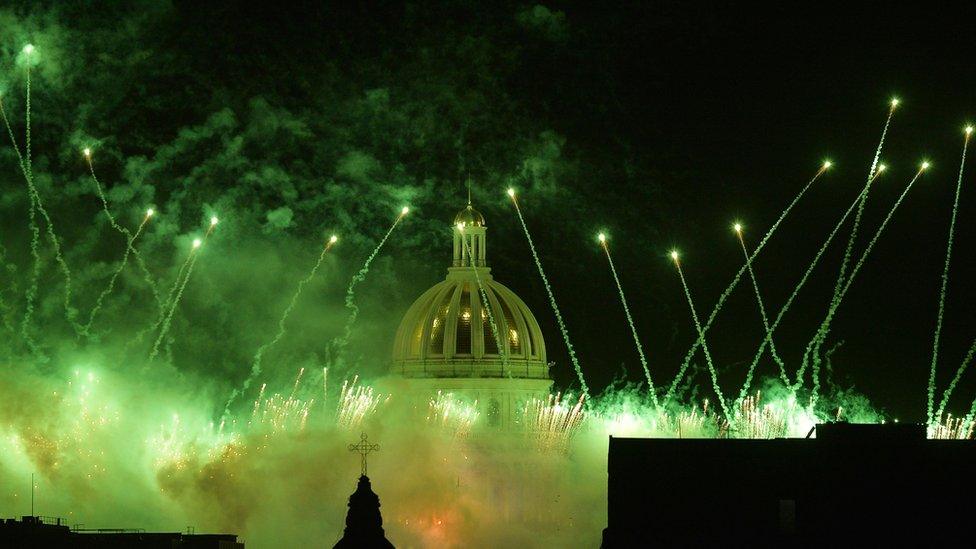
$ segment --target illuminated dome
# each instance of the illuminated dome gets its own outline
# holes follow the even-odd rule
[[[482,214],[479,212],[469,203],[466,208],[462,210],[455,216],[454,223],[455,226],[462,224],[466,227],[485,227],[485,220]]]
[[[406,377],[449,378],[512,378],[550,380],[544,342],[538,322],[524,302],[508,288],[493,279],[490,268],[486,266],[484,217],[469,204],[454,220],[454,260],[445,279],[422,294],[407,311],[396,334],[393,353],[394,371]],[[492,318],[498,332],[492,326]]]

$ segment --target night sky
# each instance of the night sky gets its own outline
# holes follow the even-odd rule
[[[356,342],[368,371],[384,372],[397,320],[416,296],[442,278],[450,253],[448,222],[464,202],[464,179],[473,179],[475,203],[489,219],[488,247],[495,276],[525,299],[543,325],[557,385],[570,388],[576,380],[505,189],[514,184],[591,387],[643,379],[627,326],[595,234],[606,230],[656,382],[670,381],[696,334],[668,250],[681,249],[685,273],[703,318],[743,260],[730,225],[740,219],[753,246],[826,157],[836,164],[800,203],[755,263],[768,309],[777,311],[830,229],[863,185],[892,96],[901,98],[882,158],[891,168],[871,192],[855,258],[924,157],[934,166],[914,187],[843,303],[826,347],[843,342],[832,357],[834,383],[864,392],[877,407],[902,420],[924,420],[925,392],[941,270],[964,125],[973,115],[969,15],[820,3],[797,10],[664,1],[622,6],[461,2],[428,5],[323,6],[318,3],[201,6],[195,2],[125,7],[22,2],[11,8],[19,17],[2,44],[10,59],[30,39],[53,61],[38,70],[38,164],[53,173],[70,174],[53,207],[78,254],[99,253],[99,245],[83,236],[92,223],[102,223],[97,202],[78,209],[66,203],[91,191],[75,149],[94,142],[113,198],[135,213],[147,200],[184,206],[153,247],[170,241],[216,207],[228,221],[226,254],[199,273],[204,304],[184,307],[183,330],[206,321],[209,331],[174,346],[174,360],[239,383],[255,345],[235,322],[247,320],[255,331],[269,328],[287,296],[276,285],[297,279],[312,261],[320,235],[334,228],[349,236],[332,266],[338,275],[318,288],[316,305],[305,305],[295,355],[330,337],[337,324],[326,318],[340,306],[343,287],[404,202],[417,213],[392,240],[363,290],[363,316]],[[976,334],[974,266],[973,175],[966,173],[950,282],[939,379],[943,388]],[[748,280],[744,279],[707,337],[727,392],[736,391],[763,331]],[[847,235],[845,228],[777,333],[778,346],[792,369],[824,313]],[[275,263],[256,278],[234,277],[238,266],[254,266],[275,253]],[[8,212],[3,223],[12,238],[26,235],[22,220]],[[952,408],[968,407],[976,382],[967,380]],[[238,351],[214,350],[210,342],[241,336]],[[233,158],[214,152],[237,136],[243,144]],[[773,376],[773,364],[766,359],[758,375]],[[699,374],[699,398],[710,394]],[[153,180],[154,192],[132,181]]]

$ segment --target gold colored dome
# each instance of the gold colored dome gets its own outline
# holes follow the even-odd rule
[[[455,216],[454,223],[455,226],[461,225],[465,227],[481,227],[485,226],[485,217],[469,203],[466,208],[462,210]]]
[[[426,377],[497,377],[504,376],[548,379],[545,346],[539,324],[525,303],[508,288],[493,280],[487,272],[481,274],[481,283],[487,298],[487,307],[476,280],[468,272],[454,271],[444,280],[421,295],[407,311],[396,333],[393,357],[396,368],[405,374]],[[496,324],[493,329],[488,309]],[[508,371],[503,368],[507,363]]]

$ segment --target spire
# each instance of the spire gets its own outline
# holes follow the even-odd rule
[[[370,480],[367,476],[363,475],[359,479],[357,489],[349,498],[346,526],[342,537],[333,548],[335,549],[352,548],[385,549],[395,547],[385,537],[385,533],[383,529],[379,497],[372,491]]]
[[[486,249],[485,245],[486,231],[484,216],[472,206],[470,194],[471,182],[469,178],[468,183],[469,201],[466,207],[455,216],[453,229],[454,237],[454,254],[453,267],[486,267]]]

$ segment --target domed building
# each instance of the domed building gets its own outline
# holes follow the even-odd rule
[[[470,203],[456,215],[453,227],[453,260],[445,279],[422,294],[406,312],[396,333],[393,352],[393,373],[404,377],[411,391],[428,398],[440,391],[477,402],[485,426],[506,429],[517,428],[526,402],[533,398],[545,398],[552,384],[543,336],[535,316],[516,294],[494,279],[487,261],[486,235],[487,229],[484,217]]]

